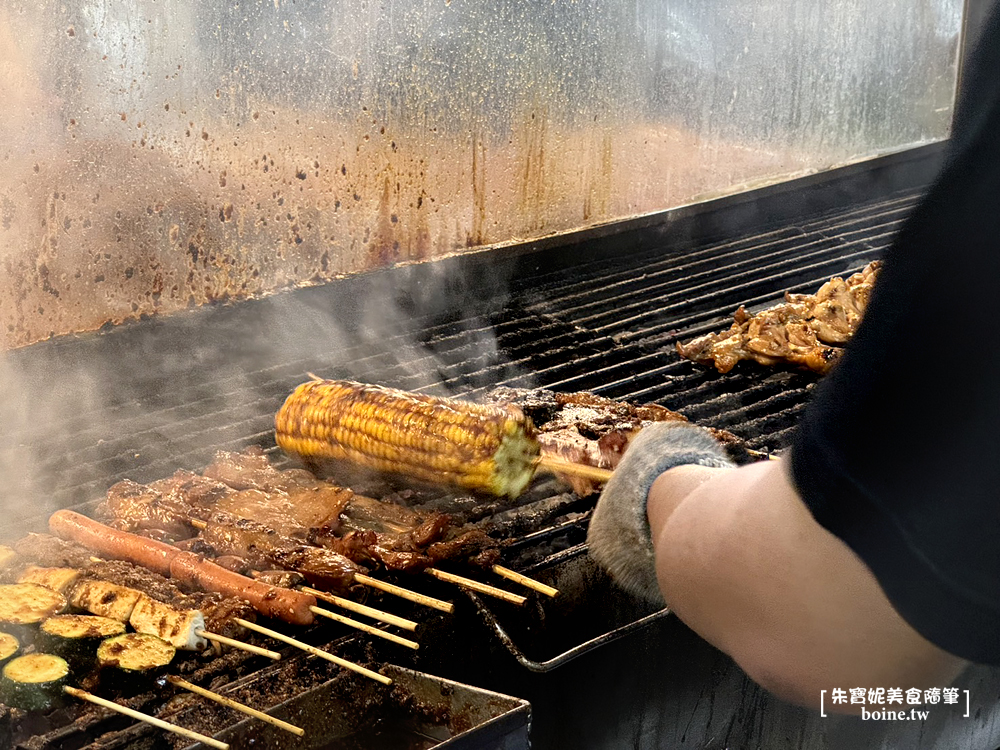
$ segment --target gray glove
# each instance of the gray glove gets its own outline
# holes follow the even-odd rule
[[[685,464],[696,464],[709,467],[733,467],[722,447],[707,430],[685,422],[661,422],[645,427],[629,444],[621,461],[604,488],[592,516],[587,537],[590,555],[622,588],[653,603],[664,604],[657,580],[651,534],[646,512],[648,492],[655,479],[668,469]]]

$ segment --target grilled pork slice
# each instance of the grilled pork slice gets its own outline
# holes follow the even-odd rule
[[[284,537],[265,525],[245,518],[236,518],[224,513],[216,513],[202,530],[199,541],[219,555],[229,555],[242,557],[254,568],[263,570],[279,568],[300,572],[311,584],[323,588],[345,591],[354,583],[354,575],[365,570],[342,555],[327,549]]]
[[[293,537],[297,531],[288,525],[292,521],[297,528],[338,530],[340,515],[355,496],[351,490],[319,480],[311,473],[302,469],[276,469],[256,445],[241,452],[219,451],[204,472],[205,476],[223,483],[236,491],[235,496],[228,496],[214,505],[215,509],[256,520]]]
[[[740,360],[749,359],[765,365],[791,364],[822,374],[826,373],[836,364],[843,352],[843,346],[852,336],[864,315],[881,262],[875,261],[847,279],[835,277],[826,282],[814,295],[786,293],[784,303],[750,315],[742,305],[734,315],[734,322],[728,331],[703,335],[685,343],[677,342],[676,349],[681,356],[701,364],[714,365],[719,372],[729,372]]]
[[[47,710],[59,704],[63,697],[63,687],[68,684],[70,671],[68,663],[59,656],[43,653],[35,653],[14,658],[4,666],[0,678],[0,698],[7,705],[31,711]]]
[[[344,589],[352,584],[354,572],[365,572],[360,566],[375,564],[396,571],[420,571],[436,562],[428,552],[429,545],[464,534],[452,528],[449,517],[441,513],[419,514],[397,505],[367,497],[318,479],[305,470],[277,470],[257,448],[241,453],[220,451],[205,472],[212,474],[212,480],[231,484],[229,493],[215,493],[212,505],[197,505],[205,496],[191,496],[189,505],[184,494],[189,488],[201,486],[185,477],[172,493],[170,506],[160,505],[156,517],[166,529],[199,517],[204,528],[200,536],[180,543],[183,548],[212,552],[223,566],[241,573],[279,568],[299,572],[318,587]],[[130,527],[135,519],[148,519],[155,515],[129,505],[106,502],[105,512],[128,512],[128,518],[114,518],[108,523],[123,530]],[[436,549],[462,554],[471,549],[468,538],[461,544],[440,546]],[[154,502],[158,494],[135,491],[129,495],[135,501]],[[483,551],[485,542],[479,543],[476,556]],[[184,516],[175,520],[170,513]]]
[[[196,610],[179,610],[152,598],[145,594],[141,594],[136,602],[128,622],[137,632],[157,636],[180,650],[202,650],[208,646],[208,641],[199,633],[205,630],[205,621],[201,612]]]
[[[114,519],[115,528],[138,533],[155,533],[164,535],[168,539],[186,539],[197,533],[192,521],[202,519],[210,513],[214,505],[227,495],[233,493],[232,489],[221,483],[188,471],[179,470],[172,476],[144,486],[128,479],[117,483],[109,489],[105,500],[97,515]]]

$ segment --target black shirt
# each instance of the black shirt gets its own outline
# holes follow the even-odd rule
[[[839,365],[821,384],[800,425],[792,449],[792,472],[797,489],[818,522],[841,539],[865,562],[900,615],[925,638],[955,655],[979,662],[1000,663],[1000,4],[993,9],[963,85],[946,166],[889,249],[865,317]]]

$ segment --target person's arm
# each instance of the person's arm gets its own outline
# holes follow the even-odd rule
[[[819,707],[821,690],[882,687],[919,688],[948,685],[966,664],[918,635],[893,609],[871,572],[843,542],[819,525],[799,498],[789,478],[786,461],[770,461],[731,470],[684,464],[659,475],[649,491],[647,509],[659,583],[666,602],[689,627],[733,658],[757,683],[782,698],[801,705]],[[851,711],[851,705],[832,706],[828,709]]]

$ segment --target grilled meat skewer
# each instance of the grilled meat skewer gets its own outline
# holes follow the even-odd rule
[[[244,559],[252,567],[262,569],[277,567],[299,572],[312,584],[328,590],[348,591],[353,583],[355,574],[368,572],[344,556],[332,550],[299,542],[281,535],[261,523],[243,518],[236,518],[226,513],[215,513],[204,525],[194,547],[206,546],[218,555],[233,555]]]
[[[126,480],[111,487],[101,511],[113,528],[189,540],[209,520],[232,525],[234,519],[247,519],[240,535],[266,531],[268,539],[258,538],[250,568],[282,567],[298,570],[307,558],[317,559],[314,580],[330,579],[334,559],[301,548],[307,543],[346,557],[338,566],[350,571],[352,562],[358,565],[378,564],[395,571],[418,572],[443,560],[469,556],[473,563],[489,568],[499,557],[495,541],[480,530],[465,531],[447,538],[452,530],[449,517],[439,512],[426,516],[394,504],[359,495],[296,469],[277,470],[257,448],[238,453],[220,451],[205,472],[210,478],[184,471],[145,486]],[[236,563],[246,546],[229,539],[206,540],[216,554],[230,558],[225,564]],[[266,551],[281,539],[280,550]]]

